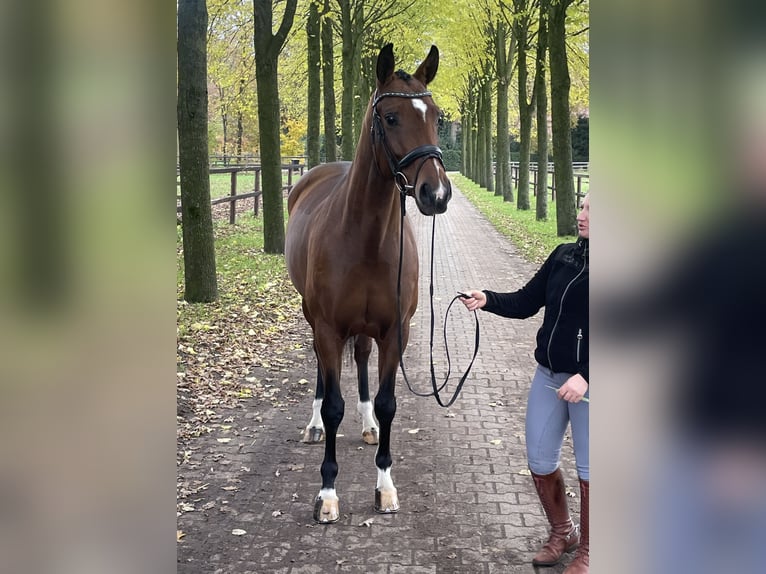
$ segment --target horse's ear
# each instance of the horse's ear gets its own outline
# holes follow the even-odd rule
[[[415,78],[421,81],[424,85],[428,85],[434,78],[437,72],[439,63],[439,49],[434,45],[432,45],[428,55],[424,61],[420,65],[414,75]]]
[[[377,78],[380,86],[386,83],[386,82],[394,72],[395,64],[393,50],[393,43],[388,43],[380,50],[377,61],[376,72]]]

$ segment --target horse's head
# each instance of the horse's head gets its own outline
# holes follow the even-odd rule
[[[400,71],[394,71],[395,64],[392,44],[388,44],[380,50],[377,62],[377,88],[372,101],[372,126],[373,146],[379,146],[376,155],[382,173],[391,173],[399,189],[414,197],[420,211],[427,216],[445,212],[452,194],[450,181],[447,177],[438,145],[438,125],[441,113],[426,88],[436,75],[439,61],[439,50],[433,45],[428,55],[413,75]]]

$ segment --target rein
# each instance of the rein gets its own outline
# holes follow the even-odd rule
[[[403,254],[403,234],[406,196],[402,191],[400,198],[401,223],[400,228],[400,246],[397,287],[398,338],[400,366],[405,381],[411,393],[420,397],[427,397],[434,396],[438,404],[442,407],[448,408],[455,402],[472,367],[478,352],[480,340],[480,327],[477,312],[473,310],[475,323],[475,343],[473,355],[465,372],[462,376],[451,398],[444,404],[439,393],[443,390],[449,380],[451,373],[451,365],[447,337],[447,318],[452,305],[460,296],[455,296],[451,301],[446,310],[443,331],[444,341],[447,360],[447,374],[442,384],[437,389],[437,384],[433,356],[434,334],[435,326],[433,272],[435,228],[435,215],[432,226],[430,272],[429,292],[430,298],[430,337],[429,341],[430,349],[429,356],[431,381],[433,390],[429,393],[421,393],[414,390],[407,376],[403,361],[403,344],[400,297],[401,293],[401,281]]]
[[[401,282],[403,258],[403,242],[404,218],[406,214],[406,196],[414,193],[419,174],[426,161],[430,158],[436,158],[444,167],[441,148],[434,145],[425,145],[417,147],[397,161],[386,140],[382,122],[377,110],[378,101],[386,97],[401,97],[411,99],[432,96],[430,91],[415,93],[406,93],[392,92],[376,95],[372,104],[373,119],[371,130],[373,149],[376,138],[382,144],[396,185],[400,193],[400,246],[397,285],[397,307],[398,329],[399,361],[404,379],[410,391],[417,396],[424,397],[434,396],[441,407],[449,407],[455,402],[471,369],[478,352],[480,337],[480,330],[477,312],[474,310],[475,328],[475,348],[469,366],[462,376],[452,397],[444,404],[439,393],[443,390],[449,380],[451,372],[451,363],[447,339],[447,317],[452,306],[459,296],[454,297],[446,310],[443,331],[447,363],[447,374],[443,383],[437,387],[433,355],[434,332],[435,328],[433,273],[435,226],[435,215],[433,220],[431,244],[430,279],[429,289],[430,299],[430,368],[432,393],[421,393],[414,390],[407,376],[403,361],[403,342],[401,308]],[[422,160],[416,171],[414,182],[410,185],[402,170],[420,158]]]

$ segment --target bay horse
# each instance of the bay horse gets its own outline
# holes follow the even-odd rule
[[[421,213],[431,216],[445,212],[453,191],[442,161],[437,131],[440,112],[426,87],[436,75],[440,54],[435,45],[413,75],[395,69],[393,44],[388,44],[379,51],[376,67],[376,88],[368,105],[353,161],[319,165],[308,171],[289,193],[285,256],[290,279],[302,297],[303,312],[312,329],[318,369],[313,418],[305,430],[305,442],[318,442],[324,429],[325,451],[321,468],[322,486],[314,502],[313,519],[321,524],[337,522],[340,516],[335,481],[339,469],[336,460],[336,433],[345,413],[340,383],[343,348],[353,340],[359,387],[358,409],[363,419],[363,439],[370,444],[378,443],[375,459],[377,474],[374,509],[381,513],[396,513],[400,506],[391,475],[392,457],[390,451],[391,425],[396,412],[395,381],[400,356],[407,344],[410,320],[416,310],[418,294],[418,258],[413,231],[404,213],[405,194],[413,196]],[[367,363],[374,339],[378,345],[379,386],[372,410],[367,385]]]

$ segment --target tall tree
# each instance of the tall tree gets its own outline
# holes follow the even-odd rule
[[[487,74],[486,80],[482,83],[482,94],[484,101],[482,112],[483,116],[482,121],[483,129],[479,135],[484,141],[484,150],[485,154],[482,160],[483,184],[490,192],[494,192],[494,181],[492,164],[493,160],[492,102],[493,84],[491,73],[491,60],[488,58],[485,63],[485,74]]]
[[[307,92],[308,103],[307,112],[307,161],[309,169],[320,163],[320,143],[319,139],[321,115],[321,55],[320,22],[318,0],[311,0],[306,24],[307,42],[308,87]]]
[[[496,185],[495,194],[503,196],[504,201],[513,201],[513,190],[510,173],[510,149],[509,142],[508,97],[511,76],[512,60],[515,48],[515,34],[508,43],[508,26],[502,16],[498,18],[496,29],[496,63],[497,85],[497,128],[496,161]]]
[[[266,253],[283,253],[285,236],[284,224],[280,140],[280,126],[278,76],[278,58],[292,26],[298,0],[286,0],[283,17],[277,32],[273,32],[273,11],[272,0],[254,0],[255,33],[254,38],[258,108],[264,223],[264,249]]]
[[[567,9],[573,0],[550,0],[550,8],[548,24],[548,37],[550,62],[552,130],[557,222],[557,236],[576,235],[577,230],[572,159],[569,94],[571,81],[568,68],[566,42],[566,21]]]
[[[326,162],[337,162],[336,143],[336,126],[335,122],[336,110],[334,79],[333,19],[330,9],[329,0],[324,0],[324,7],[321,26],[322,60],[324,119],[325,149]]]
[[[342,82],[341,105],[341,155],[343,160],[349,161],[353,159],[355,146],[355,136],[353,126],[353,104],[355,69],[357,47],[352,27],[352,10],[354,6],[351,0],[338,0],[341,16],[342,67],[341,72]]]
[[[207,10],[205,0],[180,0],[178,7],[178,89],[177,112],[182,210],[185,290],[184,297],[187,302],[209,302],[217,299],[217,287],[209,176],[208,151],[207,56]]]
[[[536,201],[536,221],[547,221],[548,213],[547,187],[548,183],[548,123],[547,119],[548,107],[545,66],[547,50],[547,36],[548,0],[540,0],[539,22],[538,29],[538,41],[536,59],[535,86],[534,91],[536,95],[536,113],[538,152],[537,188]]]
[[[528,96],[528,52],[530,48],[532,13],[532,0],[513,0],[515,15],[513,22],[514,35],[517,41],[518,102],[520,130],[519,170],[517,192],[517,208],[523,210],[530,210],[529,191],[529,179],[532,123],[534,108],[534,95],[531,102]]]

